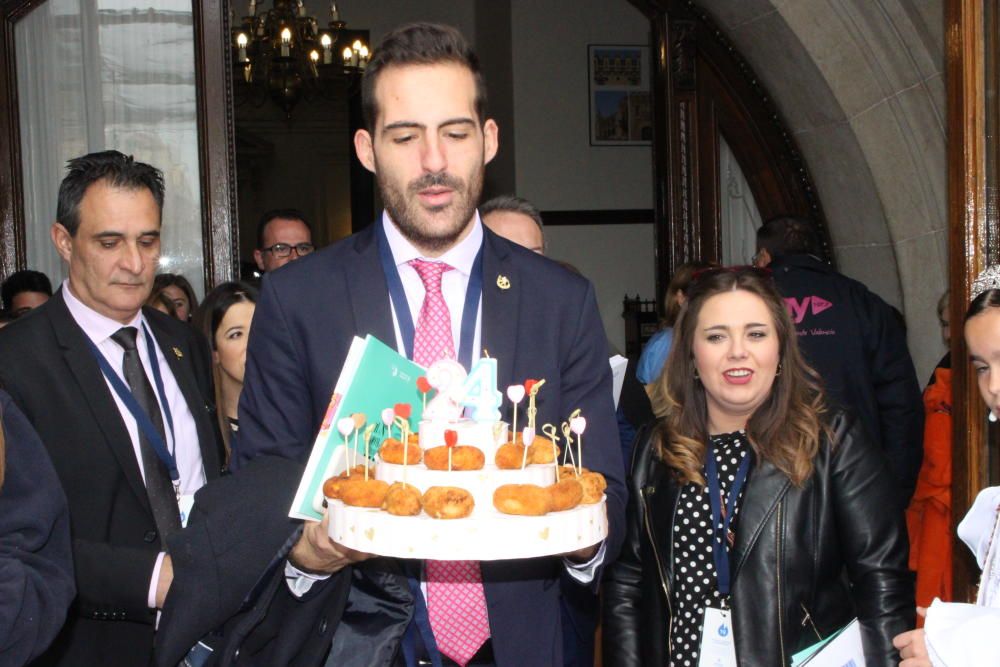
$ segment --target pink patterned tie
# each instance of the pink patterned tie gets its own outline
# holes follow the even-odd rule
[[[428,612],[430,622],[439,651],[460,665],[465,667],[490,636],[490,631],[479,561],[436,561],[428,560],[425,564]]]
[[[425,565],[428,613],[435,640],[441,653],[464,667],[490,636],[487,610],[479,563],[475,561],[438,561],[428,560]],[[442,358],[454,359],[455,355],[450,315],[441,290],[442,274],[454,268],[444,263],[413,260],[411,264],[423,281],[425,293],[414,334],[413,361],[425,367]]]
[[[416,259],[409,262],[420,276],[425,288],[425,297],[419,313],[414,335],[413,352],[413,361],[426,367],[442,358],[455,359],[450,313],[442,293],[441,287],[443,274],[453,268],[447,264]]]

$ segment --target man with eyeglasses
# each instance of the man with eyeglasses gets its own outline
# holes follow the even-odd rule
[[[315,248],[312,242],[312,228],[301,212],[295,209],[272,209],[263,215],[257,227],[257,248],[254,252],[254,259],[261,272],[270,272],[292,261],[311,253]]]

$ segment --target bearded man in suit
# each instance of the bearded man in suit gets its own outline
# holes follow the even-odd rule
[[[486,90],[476,57],[457,30],[439,25],[413,24],[390,33],[375,50],[361,85],[366,128],[357,132],[354,145],[361,163],[375,174],[386,211],[367,229],[265,276],[249,342],[244,390],[240,406],[240,439],[233,452],[236,474],[200,494],[191,527],[185,532],[186,554],[215,549],[216,559],[196,558],[179,565],[158,638],[160,666],[174,665],[209,628],[224,622],[213,656],[221,664],[288,666],[500,665],[545,667],[563,664],[559,596],[568,587],[597,587],[602,569],[615,558],[623,538],[625,491],[605,339],[592,284],[556,263],[497,236],[483,226],[477,213],[485,167],[498,150],[498,128],[486,114]],[[588,420],[584,465],[605,475],[609,534],[604,542],[571,554],[535,559],[466,563],[450,581],[434,576],[435,562],[371,559],[331,541],[326,522],[307,522],[295,532],[285,517],[298,476],[320,425],[353,337],[371,334],[425,366],[443,355],[468,365],[486,349],[497,361],[500,387],[542,377],[547,381],[537,398],[538,424],[558,423],[579,408]],[[436,586],[459,583],[471,593],[445,613],[436,609]],[[209,585],[191,572],[226,572]],[[248,558],[260,560],[265,572],[245,567]]]
[[[414,25],[395,30],[376,50],[363,84],[366,127],[355,136],[355,148],[361,163],[375,174],[386,210],[370,228],[265,281],[248,357],[246,389],[241,407],[241,461],[263,453],[305,458],[353,336],[371,333],[412,357],[419,352],[422,308],[432,289],[423,278],[427,265],[440,267],[440,293],[450,316],[451,352],[467,365],[485,348],[497,359],[500,387],[536,377],[547,381],[538,401],[538,423],[558,423],[577,407],[588,417],[587,465],[607,476],[611,537],[606,544],[561,558],[481,563],[489,638],[471,658],[443,646],[430,597],[432,637],[410,632],[417,646],[397,649],[396,660],[413,650],[414,659],[440,657],[444,664],[552,665],[561,663],[559,586],[594,586],[601,565],[614,557],[622,524],[624,495],[605,339],[591,284],[554,263],[486,231],[477,214],[485,167],[498,151],[498,127],[486,114],[486,88],[474,54],[457,31],[440,26]],[[310,574],[332,571],[344,563],[343,551],[328,539],[321,524],[311,524],[290,561]],[[420,611],[419,585],[407,589],[396,575],[372,567],[371,579],[382,582],[368,591],[403,591],[403,605]],[[360,646],[349,640],[349,622],[342,621],[330,660],[344,660]],[[357,638],[380,634],[368,618],[358,623]],[[426,586],[430,563],[409,575]],[[356,585],[347,609],[364,606]],[[392,664],[388,657],[367,655],[360,662]],[[386,621],[385,637],[399,629]]]
[[[165,539],[179,530],[194,492],[221,472],[221,441],[213,415],[208,345],[188,326],[143,305],[150,293],[160,254],[161,217],[164,193],[161,171],[113,150],[72,159],[60,188],[56,222],[51,227],[51,239],[69,269],[69,277],[49,301],[0,332],[0,381],[36,429],[47,449],[69,501],[72,544],[78,595],[63,629],[50,649],[35,665],[143,667],[151,662],[155,619],[171,577],[172,564]]]

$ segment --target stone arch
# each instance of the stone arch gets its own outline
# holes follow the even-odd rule
[[[920,377],[925,378],[944,351],[939,339],[934,305],[947,285],[946,144],[943,1],[939,0],[700,0],[692,6],[705,10],[734,43],[768,89],[805,158],[822,201],[838,266],[845,273],[863,282],[904,313],[909,329],[910,348]]]

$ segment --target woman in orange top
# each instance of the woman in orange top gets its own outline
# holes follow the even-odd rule
[[[923,395],[925,410],[924,457],[918,478],[915,492],[906,514],[910,543],[910,568],[916,572],[916,601],[918,606],[928,607],[935,597],[947,600],[952,599],[952,538],[953,532],[951,516],[952,446],[952,403],[950,353],[939,362]],[[947,291],[938,302],[938,315],[944,341],[947,346],[950,339],[948,297]],[[923,618],[918,618],[918,627],[922,626]]]

